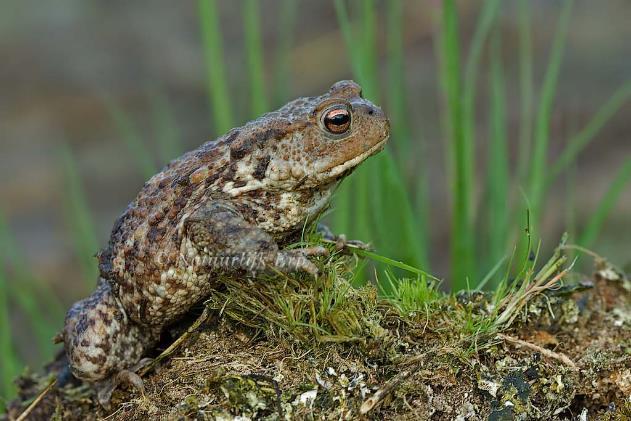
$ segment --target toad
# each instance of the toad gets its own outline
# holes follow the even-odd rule
[[[141,388],[142,382],[135,372],[148,350],[155,346],[163,328],[183,315],[217,288],[219,275],[250,276],[270,269],[288,272],[304,272],[317,275],[317,266],[308,258],[326,253],[324,247],[284,248],[308,225],[317,220],[339,183],[367,158],[383,149],[389,135],[389,122],[381,109],[362,97],[360,87],[352,81],[339,81],[322,96],[299,98],[183,155],[146,182],[140,192],[115,223],[108,244],[98,255],[100,275],[95,293],[73,305],[67,313],[62,336],[71,371],[76,378],[95,383],[99,400],[107,404],[114,387],[123,380]]]

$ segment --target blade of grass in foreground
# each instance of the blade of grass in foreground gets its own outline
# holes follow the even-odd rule
[[[75,252],[79,259],[86,285],[90,288],[94,286],[97,273],[97,267],[96,262],[93,256],[98,250],[98,244],[94,230],[94,225],[91,218],[81,181],[76,165],[76,161],[69,146],[64,143],[60,149],[60,163],[63,169],[64,183],[66,187],[65,196],[65,215],[72,234],[74,244]]]
[[[538,227],[544,199],[547,162],[547,156],[550,133],[550,121],[553,112],[552,108],[557,89],[557,85],[570,18],[573,0],[565,0],[559,19],[556,32],[549,55],[548,64],[545,74],[536,115],[534,137],[534,145],[530,170],[529,201],[530,199],[534,226]]]
[[[614,180],[600,202],[595,212],[590,218],[579,239],[578,243],[582,246],[588,248],[592,245],[601,229],[606,217],[614,206],[620,195],[631,181],[631,159],[627,159],[618,172]]]
[[[201,27],[204,51],[204,56],[206,64],[208,85],[208,93],[211,100],[212,110],[211,120],[215,129],[215,134],[220,135],[230,130],[233,126],[232,108],[230,98],[228,92],[227,79],[225,75],[221,29],[219,22],[217,8],[215,0],[199,0],[200,27]]]
[[[631,96],[631,82],[627,82],[615,92],[609,100],[600,108],[596,114],[581,131],[572,137],[561,155],[551,169],[547,182],[548,185],[552,183],[560,173],[564,171],[576,158],[579,153],[594,139],[596,135],[613,115],[628,101]]]
[[[157,172],[157,167],[149,150],[143,142],[142,139],[130,118],[122,109],[109,98],[105,97],[105,103],[106,107],[123,141],[134,158],[142,173],[145,178],[149,178]]]
[[[472,190],[472,177],[467,172],[472,168],[469,161],[474,157],[469,155],[472,151],[465,143],[465,137],[463,123],[463,110],[461,98],[462,93],[461,82],[460,49],[458,37],[458,18],[455,0],[443,0],[441,39],[440,43],[442,66],[441,73],[442,83],[446,96],[447,115],[446,122],[448,126],[449,140],[451,189],[453,196],[452,200],[451,249],[451,268],[452,289],[456,291],[467,287],[467,277],[473,276],[473,230],[471,218]]]
[[[250,78],[251,117],[256,117],[268,111],[268,107],[265,89],[263,59],[263,49],[260,37],[260,20],[259,0],[246,0],[243,4],[243,18],[246,61]]]
[[[351,246],[348,247],[352,248],[353,253],[359,256],[365,257],[377,262],[382,263],[386,265],[398,268],[418,275],[422,275],[434,280],[439,281],[439,279],[429,273],[408,264],[380,255],[376,253],[359,248]]]
[[[487,181],[488,195],[488,208],[487,212],[488,218],[489,242],[488,246],[489,254],[487,258],[489,265],[501,259],[505,252],[508,235],[508,204],[509,179],[505,105],[505,94],[499,34],[497,32],[493,38],[491,55],[490,106],[490,139],[488,147],[489,156]]]

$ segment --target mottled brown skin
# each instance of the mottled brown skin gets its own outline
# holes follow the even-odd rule
[[[134,367],[145,352],[154,345],[163,327],[185,313],[216,286],[216,273],[227,271],[244,275],[271,268],[287,271],[302,271],[315,274],[318,270],[306,257],[323,252],[318,248],[283,250],[284,245],[322,212],[338,183],[365,159],[382,149],[389,135],[389,122],[380,109],[361,97],[361,88],[352,81],[340,81],[321,97],[300,98],[186,154],[173,161],[146,183],[138,195],[114,225],[108,246],[99,253],[100,280],[98,288],[90,297],[74,304],[67,314],[63,337],[72,372],[76,377],[95,382],[105,381]],[[255,259],[234,259],[218,267],[215,256],[249,256]],[[350,125],[332,124],[330,119],[345,113],[350,116]]]

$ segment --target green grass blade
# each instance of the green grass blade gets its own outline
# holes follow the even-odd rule
[[[490,80],[489,85],[491,90],[490,97],[490,132],[488,150],[487,176],[488,200],[488,228],[489,242],[488,247],[489,253],[488,258],[489,262],[497,262],[505,253],[508,236],[508,220],[509,216],[507,204],[508,202],[509,180],[507,141],[506,116],[505,110],[506,106],[503,70],[499,40],[499,33],[493,39],[492,47]]]
[[[448,126],[449,140],[451,190],[452,194],[451,259],[451,267],[452,289],[458,290],[466,287],[468,277],[474,273],[473,238],[473,230],[471,218],[472,189],[472,177],[468,172],[472,168],[469,161],[474,157],[467,154],[472,152],[465,143],[463,121],[463,110],[461,98],[462,91],[461,82],[460,47],[459,43],[457,7],[454,0],[443,0],[441,35],[441,52],[442,68],[441,73],[442,83],[446,96],[447,115],[446,122]]]
[[[341,233],[351,235],[352,207],[352,190],[351,185],[352,179],[343,181],[336,191],[334,198],[334,202],[332,216],[332,226],[335,231]]]
[[[531,22],[531,11],[529,5],[529,0],[518,0],[518,9],[519,21],[518,25],[519,33],[519,75],[520,115],[519,138],[517,164],[517,169],[516,173],[519,183],[525,183],[526,179],[526,171],[528,167],[532,140],[533,89],[533,68]]]
[[[380,250],[386,250],[413,262],[426,261],[425,245],[422,240],[406,189],[393,158],[387,150],[362,165],[337,196],[335,229],[339,230],[338,220],[342,223],[350,219],[352,223],[351,230],[346,232],[365,240],[375,241]],[[361,17],[359,31],[354,32],[344,2],[337,0],[335,4],[339,23],[351,61],[354,77],[361,84],[365,97],[377,102],[378,84],[376,58],[376,26],[375,1],[359,2]],[[396,217],[400,222],[395,228],[386,226],[382,221]]]
[[[391,143],[397,153],[397,162],[389,162],[388,166],[397,163],[399,168],[405,168],[410,159],[412,137],[407,110],[407,99],[405,91],[405,74],[403,28],[404,4],[403,0],[392,0],[386,5],[388,85],[387,95],[389,114],[391,122]],[[412,244],[413,254],[413,259],[424,267],[428,267],[427,244],[428,240],[428,203],[427,180],[423,154],[415,157],[414,162],[416,168],[414,184],[416,188],[416,213],[405,190],[400,191],[404,197],[406,204],[403,210],[406,215],[403,220],[412,220],[414,227],[409,228],[407,234],[413,237],[410,241],[406,241],[404,246],[409,248],[408,244]],[[391,174],[390,178],[394,181],[398,178],[401,185],[406,186],[405,180],[397,175],[401,172],[395,169],[396,174]],[[387,185],[384,188],[385,192],[391,191]],[[401,209],[391,211],[397,214]],[[396,242],[393,237],[388,242]],[[393,215],[389,209],[387,214]]]
[[[558,80],[572,7],[574,0],[565,0],[559,19],[556,32],[550,52],[539,101],[535,123],[533,152],[530,169],[530,183],[529,196],[534,226],[538,227],[544,199],[547,162],[547,156],[550,133],[550,123],[553,104],[556,93]]]
[[[475,171],[474,165],[475,161],[476,127],[475,102],[478,73],[482,54],[485,42],[492,27],[501,4],[500,0],[486,0],[483,4],[473,36],[467,61],[465,67],[462,97],[463,105],[462,115],[463,123],[463,140],[461,145],[464,149],[463,154],[465,156],[463,169],[469,182],[463,187],[473,192],[473,183]],[[474,209],[472,203],[468,208],[471,213],[469,216],[470,220],[474,220]],[[472,200],[472,193],[468,193],[469,200]]]
[[[401,261],[396,260],[380,255],[376,253],[358,248],[352,247],[352,252],[360,256],[368,258],[376,262],[382,263],[386,265],[398,268],[418,275],[422,275],[437,281],[440,280],[427,272],[405,263]]]
[[[601,108],[582,130],[571,138],[568,144],[556,162],[552,167],[547,182],[548,185],[554,181],[558,175],[566,169],[570,164],[574,162],[578,154],[594,139],[597,134],[607,122],[631,97],[631,82],[627,82],[621,86]]]
[[[379,169],[382,156],[378,156],[364,163],[360,169],[355,172],[355,204],[356,208],[355,219],[356,234],[358,238],[367,240],[373,237],[376,232],[371,221],[377,221],[382,220],[380,203],[375,204],[373,199],[380,197],[383,190]],[[375,4],[374,0],[365,0],[360,2],[361,20],[361,31],[355,44],[359,44],[361,53],[360,58],[363,71],[363,78],[359,81],[362,87],[362,91],[365,97],[373,101],[378,102],[376,66],[376,27]]]
[[[375,101],[377,100],[377,88],[376,65],[375,47],[376,37],[375,31],[376,19],[374,10],[375,6],[374,0],[365,0],[360,3],[361,9],[361,30],[359,34],[355,34],[348,13],[346,6],[343,0],[335,0],[334,4],[338,21],[346,46],[354,76],[362,87],[363,93],[365,97]]]
[[[203,41],[204,55],[206,65],[208,85],[208,92],[211,103],[212,112],[211,119],[214,124],[215,133],[219,135],[223,134],[230,130],[233,126],[233,121],[231,101],[228,91],[227,79],[225,73],[223,54],[223,44],[220,24],[218,14],[216,0],[199,0],[199,5],[200,23]]]
[[[381,224],[387,233],[380,232],[380,237],[387,252],[399,256],[412,264],[428,268],[428,257],[427,242],[423,240],[427,236],[421,229],[417,216],[414,212],[405,184],[401,178],[397,164],[391,154],[384,154],[382,158],[381,166],[382,190],[380,197],[380,205],[381,213],[377,214],[377,218],[395,218],[398,224]],[[387,219],[376,219],[381,222]]]
[[[116,104],[109,98],[105,98],[105,105],[113,121],[122,140],[130,152],[140,169],[142,174],[145,178],[149,178],[157,172],[157,166],[154,161],[151,153],[142,140],[141,136],[128,115]]]
[[[19,372],[20,363],[14,350],[12,335],[12,330],[9,314],[9,306],[8,293],[9,287],[2,257],[0,257],[0,359],[1,363],[0,370],[0,410],[4,410],[3,406],[5,399],[7,401],[15,395],[15,388],[12,381]]]
[[[156,90],[150,90],[150,97],[153,125],[155,129],[157,145],[161,163],[163,165],[182,154],[181,138],[179,130],[176,123],[173,110],[164,94]]]
[[[344,0],[335,0],[334,3],[337,19],[346,46],[347,46],[346,50],[350,57],[350,63],[354,74],[361,83],[361,80],[365,79],[361,63],[362,63],[361,54],[361,49],[357,48],[348,48],[354,45],[354,39],[353,30]]]
[[[336,1],[335,4],[338,20],[347,48],[350,54],[351,64],[355,78],[362,87],[364,96],[373,101],[377,101],[376,59],[374,51],[376,50],[374,0],[367,0],[360,3],[361,18],[359,31],[353,32],[352,27],[345,4],[341,1]],[[371,194],[380,198],[381,184],[378,174],[379,157],[367,161],[354,173],[346,191],[353,191],[351,198],[353,210],[349,234],[365,240],[372,238],[373,231],[370,219],[380,210],[371,205]]]
[[[527,196],[523,191],[528,189],[528,172],[531,159],[533,120],[533,100],[534,92],[532,35],[531,24],[531,8],[528,0],[518,0],[519,64],[519,75],[520,117],[517,159],[515,176],[522,195]],[[515,253],[517,261],[521,261],[526,258],[529,251],[523,237],[518,235],[515,239],[517,246]],[[511,209],[513,214],[511,226],[520,226],[522,211],[530,212],[524,208],[525,204],[518,200]]]
[[[259,19],[260,17],[259,4],[259,0],[246,0],[243,4],[244,39],[245,45],[246,63],[249,71],[250,83],[250,87],[251,109],[252,117],[256,117],[268,111],[268,107],[265,89],[263,58],[263,48],[260,36],[261,31]]]
[[[298,2],[294,0],[282,0],[279,17],[279,22],[277,36],[277,46],[275,68],[275,89],[274,100],[276,104],[285,104],[289,98],[291,83],[290,60],[289,62],[293,38],[293,33]]]
[[[376,37],[376,27],[375,0],[364,0],[360,2],[361,8],[361,20],[362,34],[360,43],[363,72],[363,77],[361,80],[363,95],[370,100],[378,102],[378,88],[377,65],[376,50],[377,52]]]
[[[352,231],[354,225],[352,217],[353,212],[352,208],[354,185],[356,184],[353,177],[341,184],[336,193],[335,198],[335,209],[333,217],[333,225],[335,230],[350,235],[355,235]],[[335,0],[334,4],[338,21],[350,58],[350,62],[354,74],[360,79],[359,75],[362,70],[360,62],[359,49],[353,49],[348,47],[354,44],[354,38],[347,10],[343,0]]]
[[[415,240],[418,244],[419,251],[417,257],[419,264],[431,271],[430,255],[429,257],[431,232],[429,218],[429,213],[430,206],[429,202],[428,181],[426,166],[424,164],[417,175],[416,186],[416,199],[414,205],[410,204],[411,213],[411,217],[416,223],[416,230],[412,234]]]
[[[618,172],[612,183],[600,202],[596,210],[592,215],[589,220],[579,238],[578,243],[582,246],[587,248],[591,246],[596,239],[607,216],[616,203],[620,195],[631,181],[631,159],[627,159]]]
[[[392,132],[391,137],[396,143],[395,148],[398,160],[404,165],[409,159],[410,145],[410,132],[406,102],[405,85],[405,75],[403,29],[403,0],[391,0],[387,5],[387,14],[386,18],[387,30],[387,58],[388,82],[387,99]],[[420,168],[424,166],[419,163]]]
[[[76,161],[69,146],[64,143],[60,149],[60,163],[63,169],[64,183],[66,187],[65,196],[65,215],[72,234],[74,244],[75,252],[78,257],[85,280],[86,284],[90,289],[94,286],[97,273],[97,263],[94,255],[98,250],[98,242],[94,231],[94,227],[76,164]]]
[[[352,177],[341,184],[336,193],[335,200],[335,209],[333,217],[333,225],[335,230],[350,235],[355,235],[352,230],[354,225],[352,217],[353,213],[352,205],[354,194],[355,179]],[[363,78],[360,54],[360,49],[356,48],[348,48],[354,44],[354,36],[347,10],[343,0],[335,0],[334,4],[338,23],[346,46],[346,50],[350,57],[350,63],[353,73],[358,79],[360,83]]]

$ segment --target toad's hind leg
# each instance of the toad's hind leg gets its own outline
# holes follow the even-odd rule
[[[96,291],[89,297],[76,303],[71,307],[66,316],[63,337],[71,371],[75,377],[92,382],[107,383],[114,379],[119,378],[121,373],[125,373],[134,370],[143,355],[156,341],[159,335],[159,330],[146,326],[142,326],[128,318],[125,310],[111,288],[109,282],[100,280]]]

